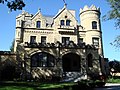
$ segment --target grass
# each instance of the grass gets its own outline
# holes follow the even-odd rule
[[[5,87],[0,87],[0,90],[36,90],[34,88],[26,87],[13,86],[7,86]]]
[[[114,78],[110,78],[105,82],[110,83],[120,83],[120,79],[119,78],[115,79]]]
[[[8,82],[9,81],[5,82],[1,82],[0,85],[0,90],[44,90],[51,89],[52,90],[53,89],[62,88],[66,86],[72,86],[76,84],[74,83],[45,83],[31,82],[12,82],[14,81]]]

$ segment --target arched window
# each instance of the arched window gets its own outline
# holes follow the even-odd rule
[[[94,21],[92,23],[92,29],[97,29],[97,23],[98,22]]]
[[[88,54],[87,58],[88,66],[89,67],[93,67],[93,58],[92,54]]]
[[[41,26],[41,21],[37,21],[36,24],[36,28],[40,28]]]
[[[66,20],[66,26],[70,26],[70,20]]]
[[[61,20],[60,23],[60,25],[64,25],[64,20]]]
[[[38,53],[37,53],[31,56],[31,66],[34,67],[53,67],[55,64],[55,57],[48,53],[42,52]]]

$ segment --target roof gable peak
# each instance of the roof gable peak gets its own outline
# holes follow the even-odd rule
[[[41,13],[41,9],[39,7],[37,13],[31,18],[33,19],[39,14],[43,15]]]

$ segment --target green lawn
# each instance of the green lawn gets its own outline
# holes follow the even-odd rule
[[[107,83],[120,83],[120,78],[116,79],[112,78],[109,78],[107,81]]]
[[[66,86],[72,86],[76,84],[74,83],[45,83],[31,82],[11,82],[13,81],[9,82],[8,81],[6,82],[1,82],[0,85],[0,90],[41,90],[52,89],[50,90],[57,88],[55,89],[59,88],[62,88]]]

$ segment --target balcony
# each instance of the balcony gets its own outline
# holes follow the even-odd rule
[[[72,26],[61,25],[57,28],[60,29],[67,29],[74,30],[75,28],[76,27]]]
[[[75,34],[75,32],[76,28],[73,26],[65,26],[61,25],[59,26],[58,27],[58,32],[61,34],[73,34],[71,35]]]

